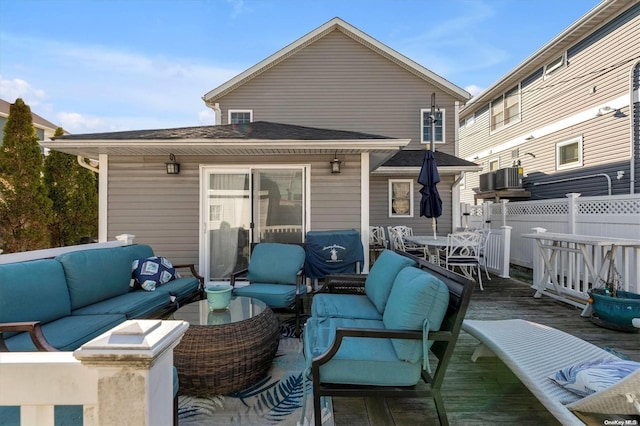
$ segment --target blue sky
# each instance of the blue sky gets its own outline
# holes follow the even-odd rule
[[[338,16],[374,38],[474,94],[492,84],[594,7],[599,0],[205,0],[0,0],[0,98],[13,102],[20,96],[35,112],[72,133],[79,133],[193,126],[213,124],[213,114],[201,99],[204,94],[333,18]]]

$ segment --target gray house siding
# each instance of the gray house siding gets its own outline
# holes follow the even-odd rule
[[[166,157],[154,156],[113,156],[109,157],[108,228],[108,239],[113,240],[116,235],[127,233],[136,235],[135,242],[153,246],[156,254],[168,257],[175,263],[198,263],[199,249],[200,165],[224,165],[309,164],[311,169],[310,190],[311,217],[310,230],[347,229],[360,229],[360,155],[344,156],[340,175],[331,174],[329,168],[330,155],[304,155],[273,156],[182,156],[178,158],[182,168],[179,175],[167,175],[165,168]]]
[[[629,131],[632,114],[628,104],[601,116],[594,114],[582,116],[577,122],[567,124],[529,140],[525,138],[543,130],[546,126],[579,116],[616,100],[629,96],[630,70],[638,56],[638,41],[640,37],[640,3],[632,7],[567,49],[565,66],[544,79],[543,64],[521,81],[521,113],[520,122],[490,133],[490,110],[486,104],[483,113],[477,112],[478,106],[472,104],[461,111],[461,123],[472,113],[475,113],[475,124],[460,128],[460,156],[484,166],[482,173],[488,172],[489,161],[499,158],[501,168],[510,166],[519,160],[524,168],[526,189],[530,190],[534,199],[561,197],[568,192],[579,192],[585,195],[607,195],[607,181],[605,177],[598,177],[546,184],[553,181],[605,173],[612,179],[612,194],[629,193],[630,156],[632,151]],[[556,168],[556,144],[576,137],[582,137],[582,165],[565,170]],[[473,203],[473,188],[479,187],[479,174],[468,174],[465,188],[461,193],[461,201]],[[548,63],[566,51],[548,52]],[[624,171],[625,177],[620,180],[616,179],[618,171]],[[491,95],[493,100],[505,91],[497,91]],[[509,148],[501,149],[505,144],[512,144]]]
[[[377,176],[373,175],[370,181],[370,224],[373,226],[391,226],[402,225],[412,227],[416,235],[432,234],[432,220],[419,216],[420,200],[421,195],[419,191],[423,186],[414,182],[413,195],[414,200],[413,207],[413,218],[397,218],[389,217],[389,206],[388,191],[389,179],[415,179],[415,176],[408,175],[404,176]],[[437,222],[437,230],[438,234],[446,234],[452,231],[452,223],[447,218],[451,217],[452,211],[452,194],[451,187],[454,179],[451,176],[441,176],[441,182],[437,185],[443,204],[443,213],[441,217]]]
[[[227,94],[218,101],[222,110],[222,124],[228,123],[228,109],[253,109],[253,121],[268,121],[332,129],[359,131],[398,138],[411,138],[410,147],[422,149],[420,130],[420,109],[430,107],[432,91],[436,93],[436,99],[440,108],[445,110],[445,144],[436,146],[440,151],[455,155],[455,123],[454,99],[422,79],[338,31],[334,31],[320,39]]]

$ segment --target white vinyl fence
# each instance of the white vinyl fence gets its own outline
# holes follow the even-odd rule
[[[467,222],[469,227],[486,227],[496,230],[506,226],[511,227],[510,263],[531,268],[539,267],[540,263],[536,261],[535,242],[521,237],[521,235],[533,233],[535,228],[543,228],[548,232],[611,238],[620,238],[637,240],[639,245],[630,247],[618,247],[615,251],[615,262],[617,271],[621,276],[624,289],[640,293],[640,194],[591,197],[580,197],[580,194],[570,193],[563,199],[509,202],[505,200],[499,203],[486,202],[480,206],[463,207],[461,211],[469,213],[461,219]],[[566,276],[579,276],[584,270],[568,270],[572,268],[581,268],[580,262],[567,262],[560,274],[559,281],[566,282]],[[599,268],[602,264],[602,257],[598,252],[594,252],[594,263]],[[595,284],[591,281],[582,284],[584,289]],[[541,270],[533,273],[540,276]],[[581,291],[582,296],[586,297],[585,293]],[[567,288],[576,286],[569,284]]]

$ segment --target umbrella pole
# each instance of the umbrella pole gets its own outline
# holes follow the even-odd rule
[[[435,152],[435,131],[436,107],[437,109],[436,102],[436,97],[435,93],[432,93],[431,98],[430,123],[431,128],[430,129],[430,148],[432,152]],[[435,216],[432,220],[432,227],[434,240],[436,240],[436,221]]]
[[[432,218],[432,226],[434,241],[436,238],[436,219],[434,218]]]

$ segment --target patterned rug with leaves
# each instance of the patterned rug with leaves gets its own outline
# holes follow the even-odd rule
[[[277,354],[267,376],[249,388],[231,394],[206,397],[179,396],[179,426],[222,425],[298,425],[313,424],[313,403],[311,382],[303,377],[305,366],[304,356],[302,352],[302,341],[294,337],[292,320],[284,320],[280,328],[281,338]],[[323,426],[333,426],[332,406],[330,398],[323,398]]]

